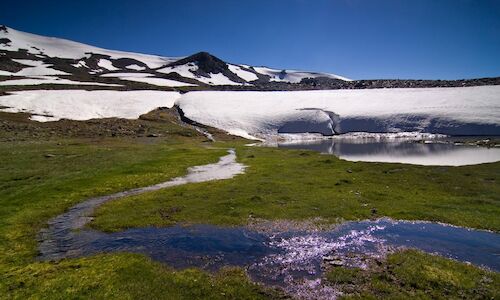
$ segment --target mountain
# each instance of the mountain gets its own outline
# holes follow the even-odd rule
[[[0,85],[30,85],[49,84],[72,85],[92,85],[112,87],[125,87],[129,89],[151,87],[186,87],[209,88],[209,86],[251,86],[278,83],[297,83],[306,78],[326,78],[343,81],[349,79],[333,74],[287,70],[278,70],[270,68],[228,63],[206,52],[201,52],[185,57],[168,57],[109,50],[63,39],[47,37],[23,32],[4,26],[0,26],[0,76],[10,76],[1,80]]]
[[[156,108],[176,106],[184,117],[196,123],[211,126],[233,134],[251,138],[256,137],[264,139],[281,134],[314,133],[329,135],[357,132],[384,133],[418,132],[457,135],[500,135],[500,77],[464,80],[401,80],[397,79],[351,80],[332,74],[274,69],[226,62],[206,52],[201,52],[185,57],[167,57],[108,50],[62,39],[45,37],[19,31],[0,25],[0,111],[29,113],[33,121],[55,121],[61,119],[83,120],[108,117],[135,118]]]

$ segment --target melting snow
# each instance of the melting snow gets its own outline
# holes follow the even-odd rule
[[[271,81],[285,82],[298,83],[305,78],[326,77],[334,79],[338,79],[347,81],[351,81],[349,79],[338,75],[326,73],[307,72],[292,70],[283,70],[285,71],[264,67],[252,67],[255,71],[261,74],[269,76]]]
[[[177,60],[180,58],[162,57],[158,56],[119,51],[108,50],[64,39],[48,37],[27,33],[15,30],[11,28],[7,28],[7,33],[0,31],[0,38],[7,38],[12,41],[8,45],[0,44],[0,50],[17,51],[20,49],[26,49],[29,53],[46,55],[52,57],[79,59],[90,56],[90,53],[96,53],[109,56],[113,59],[124,58],[131,58],[145,63],[151,68],[160,67]]]
[[[196,76],[191,72],[198,70],[198,66],[190,63],[191,64],[178,65],[180,66],[167,67],[157,70],[157,72],[168,74],[174,72],[184,77],[197,79],[196,78]]]
[[[246,81],[253,81],[258,79],[257,75],[251,72],[244,70],[239,66],[228,64],[228,67],[230,71],[234,73],[239,77],[245,80]]]
[[[294,125],[309,124],[314,132],[331,133],[339,121],[350,120],[361,129],[356,131],[374,132],[371,124],[365,120],[381,120],[388,132],[406,131],[399,128],[415,123],[423,128],[429,124],[451,123],[453,126],[470,123],[500,126],[500,86],[481,86],[479,87],[446,88],[339,90],[282,92],[191,92],[184,95],[178,102],[187,117],[200,123],[222,129],[242,136],[275,135],[283,125],[293,129]],[[420,115],[424,119],[417,119]]]
[[[106,69],[110,71],[114,71],[119,69],[113,66],[111,61],[104,59],[100,59],[97,64],[100,67]]]
[[[13,59],[13,61],[29,66],[15,73],[12,73],[12,75],[22,76],[45,75],[69,75],[69,74],[61,71],[50,68],[52,65],[46,64],[42,61],[31,60],[21,59]]]
[[[179,86],[197,86],[192,84],[169,79],[161,78],[150,78],[155,76],[154,74],[146,73],[111,73],[109,74],[104,74],[100,76],[105,77],[116,77],[125,80],[131,81],[142,82],[158,86],[178,87]]]
[[[31,91],[11,92],[11,95],[4,96],[0,97],[0,105],[9,107],[1,111],[12,112],[28,112],[36,115],[30,118],[37,121],[54,121],[63,118],[78,120],[85,120],[95,118],[101,118],[116,117],[132,119],[136,119],[142,114],[146,113],[159,107],[173,107],[175,100],[181,96],[178,92],[156,91],[96,91],[74,90],[37,90]]]
[[[188,63],[183,65],[168,67],[157,70],[158,72],[167,74],[174,72],[182,76],[187,78],[191,78],[207,84],[218,85],[241,85],[241,83],[234,82],[232,81],[221,73],[213,74],[215,73],[209,73],[210,78],[194,75],[196,74],[192,73],[198,70],[198,66],[192,63]]]
[[[79,61],[77,62],[79,63],[73,64],[71,65],[77,68],[83,67],[85,68],[89,68],[86,64],[86,62],[82,60],[81,60]]]
[[[144,70],[147,68],[137,65],[138,64],[134,64],[126,66],[127,69],[135,70],[140,71]]]
[[[52,84],[63,84],[84,85],[93,85],[114,87],[118,87],[123,85],[114,84],[110,84],[94,82],[88,82],[76,81],[50,76],[30,76],[34,78],[19,79],[15,79],[3,81],[0,81],[0,86],[19,85],[29,85]]]

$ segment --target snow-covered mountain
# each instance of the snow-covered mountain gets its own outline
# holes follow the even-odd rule
[[[80,120],[109,117],[135,118],[155,108],[177,106],[187,118],[199,123],[215,127],[240,136],[264,138],[281,134],[302,133],[317,133],[328,135],[356,132],[387,133],[414,132],[438,133],[456,135],[500,135],[500,77],[452,81],[430,80],[350,80],[334,74],[283,70],[228,63],[204,51],[187,57],[166,57],[108,50],[66,40],[25,33],[0,25],[0,111],[30,113],[35,121],[53,121],[63,118]]]
[[[226,85],[231,86],[250,86],[257,83],[261,84],[279,82],[298,83],[305,78],[316,78],[321,77],[345,81],[349,79],[333,74],[287,70],[278,70],[265,67],[257,67],[228,63],[206,52],[202,52],[186,57],[165,57],[104,49],[63,39],[47,37],[23,32],[4,26],[0,26],[0,76],[11,76],[5,80],[0,81],[0,85],[71,84],[75,85],[96,83],[102,86],[127,86],[130,90],[130,86],[133,82],[139,90],[147,85],[163,87],[196,86],[202,87]]]

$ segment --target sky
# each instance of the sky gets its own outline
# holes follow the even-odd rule
[[[186,56],[199,51],[207,51],[225,61],[278,68],[328,72],[356,79],[394,78],[423,79],[455,79],[500,76],[500,0],[327,0],[208,0],[151,1],[106,0],[66,1],[55,0],[37,1],[1,0],[0,23],[18,30],[44,35],[65,38],[104,48],[170,56]]]

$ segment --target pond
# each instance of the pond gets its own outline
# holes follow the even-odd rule
[[[500,235],[492,232],[470,229],[442,224],[425,222],[396,221],[389,219],[380,219],[345,223],[331,230],[306,232],[296,231],[276,232],[272,233],[254,231],[245,227],[223,227],[208,225],[177,226],[161,228],[152,227],[131,229],[114,233],[105,233],[88,229],[84,229],[76,232],[69,230],[52,240],[50,246],[41,249],[41,259],[53,259],[55,253],[58,258],[87,256],[99,253],[122,252],[141,253],[175,268],[198,267],[207,270],[216,270],[223,266],[237,266],[246,267],[254,280],[273,285],[284,286],[293,280],[320,278],[322,271],[322,264],[333,261],[337,264],[354,267],[366,267],[369,260],[375,258],[382,258],[388,251],[404,247],[409,247],[486,267],[500,272]]]
[[[331,154],[343,159],[350,161],[404,163],[422,165],[432,165],[453,166],[470,165],[495,162],[500,161],[500,147],[489,147],[474,145],[472,141],[477,141],[474,137],[460,138],[440,138],[425,140],[420,140],[401,138],[335,137],[329,139],[299,140],[279,142],[276,145],[281,148],[312,150],[327,154]],[[485,140],[485,137],[480,137],[479,140]]]

